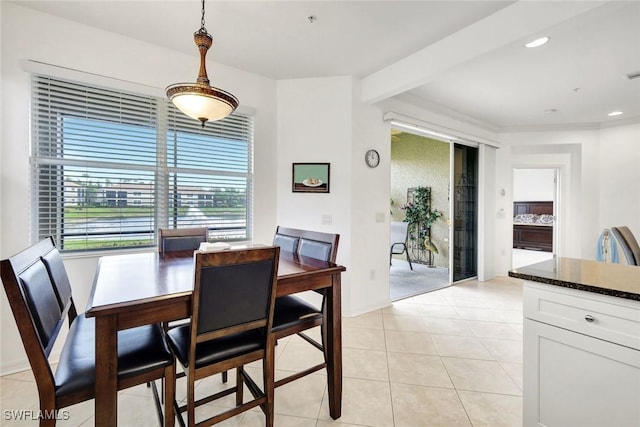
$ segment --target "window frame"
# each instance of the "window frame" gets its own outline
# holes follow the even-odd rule
[[[253,115],[236,112],[229,117],[229,125],[222,121],[208,124],[209,128],[197,133],[199,138],[223,141],[233,141],[224,132],[230,132],[232,136],[243,135],[237,138],[240,147],[246,146],[246,159],[240,161],[239,165],[247,164],[239,173],[220,170],[176,167],[168,164],[167,141],[171,132],[192,136],[197,134],[192,130],[200,127],[200,123],[181,114],[166,98],[94,83],[87,83],[73,79],[32,72],[31,77],[31,175],[30,179],[31,201],[30,218],[35,241],[53,234],[61,251],[75,254],[103,252],[146,250],[157,247],[157,228],[174,228],[180,221],[174,217],[179,211],[171,208],[170,174],[188,173],[191,177],[200,177],[204,192],[207,176],[214,182],[217,178],[227,175],[245,180],[240,186],[243,191],[244,225],[235,229],[245,231],[241,237],[225,239],[231,241],[251,241],[253,234],[253,175],[254,171],[253,156],[254,132]],[[155,142],[155,165],[121,162],[106,163],[84,158],[65,159],[64,154],[54,153],[63,149],[62,138],[41,139],[37,126],[42,115],[39,111],[38,97],[36,93],[37,86],[41,80],[60,82],[89,90],[104,90],[129,96],[144,98],[155,104],[154,116]],[[63,209],[70,204],[65,204],[66,180],[62,167],[73,166],[104,168],[100,173],[108,174],[107,168],[120,168],[137,171],[153,172],[153,180],[150,184],[153,188],[151,230],[144,230],[153,238],[149,243],[141,246],[89,247],[78,249],[65,249],[65,221]],[[43,189],[40,169],[44,166],[58,169],[49,174],[46,181],[51,195],[48,202],[39,201]],[[208,227],[215,240],[219,240],[211,224],[202,224]],[[242,128],[236,133],[228,130],[234,126]],[[117,234],[118,238],[127,234],[121,230]],[[56,124],[54,128],[60,132],[62,125]],[[55,101],[48,100],[48,104],[53,105]],[[89,111],[93,106],[86,106]],[[85,237],[90,235],[86,230]],[[106,186],[102,191],[106,193]]]

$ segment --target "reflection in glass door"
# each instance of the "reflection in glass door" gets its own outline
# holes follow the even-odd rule
[[[453,199],[453,282],[477,276],[478,210],[478,148],[454,144],[453,181],[454,186]]]

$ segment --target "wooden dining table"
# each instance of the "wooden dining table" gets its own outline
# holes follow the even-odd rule
[[[158,253],[139,253],[105,256],[100,258],[85,316],[95,318],[96,338],[95,426],[117,426],[117,357],[118,331],[138,326],[171,321],[190,317],[194,275],[194,262],[193,251],[168,254],[163,258]],[[310,290],[325,289],[326,299],[327,341],[325,345],[330,416],[334,419],[341,417],[342,383],[341,289],[341,274],[346,268],[333,263],[282,251],[279,258],[277,288],[277,296],[283,296]]]

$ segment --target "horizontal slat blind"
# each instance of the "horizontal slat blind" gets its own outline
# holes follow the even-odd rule
[[[166,100],[80,84],[34,74],[32,82],[33,172],[34,216],[39,239],[52,234],[63,250],[87,250],[154,245],[157,227],[187,227],[195,225],[209,227],[212,239],[245,239],[250,237],[247,227],[250,203],[252,128],[252,118],[236,115],[208,124],[202,130],[200,123],[185,116]]]
[[[205,225],[209,227],[210,240],[247,239],[248,196],[248,188],[250,184],[252,133],[252,121],[243,116],[232,115],[222,120],[209,123],[202,129],[200,123],[186,116],[170,103],[168,107],[167,159],[170,221],[170,228],[181,228]]]

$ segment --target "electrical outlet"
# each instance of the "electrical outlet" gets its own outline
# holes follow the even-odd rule
[[[321,217],[321,225],[331,225],[332,223],[332,215],[328,214],[322,214]]]

